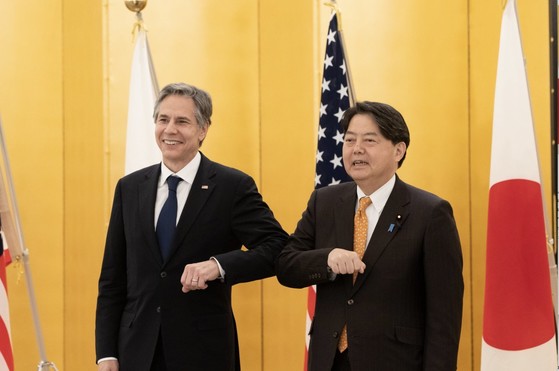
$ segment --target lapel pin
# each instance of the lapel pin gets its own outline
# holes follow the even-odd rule
[[[207,185],[203,185],[202,184],[201,189],[205,190],[209,189],[209,186]]]
[[[390,224],[389,229],[388,227],[388,232],[393,232],[395,225],[396,224]]]
[[[401,228],[401,225],[402,217],[399,213],[396,218],[397,219],[396,222],[396,228],[399,229]],[[391,228],[392,229],[394,228],[392,228],[393,224],[392,223]],[[390,231],[392,232],[392,230]]]

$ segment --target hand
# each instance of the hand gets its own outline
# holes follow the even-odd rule
[[[186,265],[183,273],[181,277],[182,291],[186,293],[193,290],[202,290],[208,288],[207,282],[212,281],[218,278],[220,274],[216,260],[211,259],[210,260]]]
[[[98,365],[98,371],[118,371],[119,369],[119,364],[117,360],[107,360],[100,362]]]
[[[340,274],[352,274],[355,272],[364,273],[366,266],[359,257],[356,252],[347,250],[340,248],[335,248],[329,253],[327,263],[331,269],[333,273]]]

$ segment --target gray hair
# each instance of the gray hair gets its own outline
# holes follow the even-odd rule
[[[194,86],[183,83],[172,83],[165,86],[160,92],[154,107],[153,117],[156,122],[158,115],[161,102],[170,95],[175,95],[188,97],[192,98],[195,105],[195,111],[194,113],[199,126],[203,129],[206,125],[209,127],[211,123],[212,107],[212,100],[210,95],[205,91]]]

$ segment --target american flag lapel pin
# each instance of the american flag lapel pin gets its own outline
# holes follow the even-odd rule
[[[201,189],[206,190],[210,189],[209,188],[209,186],[207,185],[203,185],[202,184]]]

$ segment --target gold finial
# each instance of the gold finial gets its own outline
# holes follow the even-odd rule
[[[134,23],[132,31],[133,39],[134,40],[136,35],[138,31],[142,30],[146,30],[143,23],[143,19],[141,11],[144,9],[147,4],[147,0],[125,0],[124,2],[127,8],[131,11],[136,12],[136,22]]]
[[[145,7],[147,3],[147,0],[125,0],[124,2],[126,6],[129,10],[134,12],[138,12],[142,11]]]

